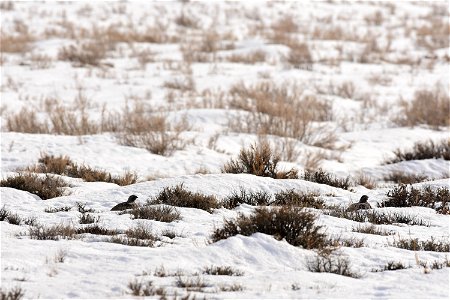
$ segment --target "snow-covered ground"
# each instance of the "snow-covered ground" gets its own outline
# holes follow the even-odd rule
[[[308,271],[307,262],[315,257],[315,251],[299,248],[259,232],[251,236],[236,236],[211,244],[212,231],[240,213],[249,214],[256,208],[244,204],[232,210],[222,208],[209,212],[191,208],[179,208],[182,220],[169,223],[147,220],[132,220],[128,214],[118,215],[109,209],[134,193],[141,204],[167,187],[182,183],[186,189],[223,199],[236,190],[264,191],[271,195],[289,189],[317,193],[327,204],[346,206],[366,193],[373,208],[387,198],[386,193],[394,185],[384,180],[392,171],[423,175],[433,179],[415,186],[449,187],[450,162],[442,159],[416,160],[385,164],[397,148],[410,149],[417,141],[450,139],[448,127],[437,129],[425,126],[402,127],[393,121],[400,112],[399,100],[412,101],[415,91],[442,86],[448,94],[448,35],[446,47],[429,49],[417,41],[432,20],[448,26],[448,3],[444,1],[426,2],[266,2],[256,1],[222,2],[207,1],[199,2],[76,2],[1,2],[2,50],[5,36],[32,36],[26,50],[1,52],[1,168],[2,179],[36,163],[42,154],[66,155],[75,162],[118,175],[130,170],[138,175],[138,183],[127,186],[63,177],[70,184],[64,196],[46,200],[24,191],[1,186],[1,206],[23,218],[32,217],[44,225],[71,224],[77,227],[80,214],[75,207],[80,202],[93,209],[102,227],[124,231],[142,224],[149,225],[157,236],[168,230],[178,234],[173,240],[163,236],[159,247],[135,247],[105,242],[106,237],[87,234],[80,239],[51,241],[30,239],[27,225],[18,226],[1,221],[1,291],[21,287],[27,298],[131,298],[128,284],[136,279],[165,289],[169,298],[186,295],[213,298],[449,298],[449,268],[427,270],[418,261],[432,262],[450,259],[450,253],[406,250],[391,246],[395,240],[413,238],[426,241],[432,238],[449,242],[449,217],[427,208],[375,208],[379,211],[400,212],[423,220],[430,226],[378,225],[394,234],[385,236],[352,232],[360,223],[323,214],[321,210],[312,210],[329,237],[363,239],[364,247],[341,247],[337,253],[349,259],[352,270],[361,276],[357,278]],[[331,116],[320,124],[335,135],[335,145],[326,149],[304,140],[290,138],[296,154],[280,163],[282,168],[296,167],[301,173],[312,156],[318,155],[322,158],[316,166],[340,176],[358,176],[363,173],[377,183],[373,190],[359,185],[347,190],[297,179],[278,180],[245,174],[221,174],[221,167],[242,149],[259,139],[255,132],[239,131],[245,124],[231,125],[242,111],[230,102],[228,90],[240,82],[249,85],[268,82],[282,86],[298,85],[304,95],[315,95],[331,107]],[[34,110],[37,121],[46,121],[58,102],[68,110],[81,113],[81,105],[92,122],[101,122],[104,111],[123,113],[125,105],[142,104],[145,111],[163,110],[173,123],[183,117],[191,124],[180,135],[187,145],[166,156],[154,154],[143,148],[124,145],[114,132],[100,131],[96,134],[66,135],[27,133],[8,130],[8,120],[24,108]],[[95,66],[79,66],[61,58],[61,47],[80,44],[108,26],[119,40]],[[271,28],[282,27],[281,32],[290,30],[289,23],[282,20],[293,20],[297,25],[291,37],[308,44],[314,64],[312,69],[295,67],[288,61],[289,47],[270,35]],[[195,46],[212,31],[221,38],[213,41],[217,49],[204,61],[186,62],[186,47]],[[202,271],[209,266],[229,266],[242,272],[242,276],[206,275]],[[250,54],[255,51],[264,51],[266,59],[246,64],[230,60],[229,56]],[[178,272],[183,280],[201,280],[207,286],[200,292],[177,287]],[[399,262],[412,268],[374,273],[390,262]],[[177,79],[194,81],[194,86],[185,90],[169,85]],[[287,139],[271,135],[266,138],[279,150]],[[74,206],[69,212],[46,213],[46,207]],[[143,36],[124,43],[117,32]],[[147,42],[159,32],[167,37],[163,42]],[[363,54],[367,45],[372,45],[369,61],[365,64]],[[163,268],[170,276],[158,277],[154,272]],[[354,87],[342,92],[344,83]],[[236,291],[223,291],[234,286],[241,287]],[[64,262],[54,260],[63,253]]]

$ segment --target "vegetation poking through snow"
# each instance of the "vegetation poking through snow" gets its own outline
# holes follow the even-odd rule
[[[381,226],[377,226],[373,224],[369,224],[371,225],[360,225],[356,227],[353,227],[352,230],[353,232],[357,232],[366,234],[370,234],[377,235],[386,236],[395,234],[395,232],[386,230],[386,229],[381,228]]]
[[[307,267],[309,271],[321,273],[325,272],[355,278],[359,278],[362,276],[351,269],[351,263],[348,257],[343,256],[341,253],[318,253],[314,258],[307,261]]]
[[[134,219],[146,219],[153,220],[170,223],[171,222],[177,221],[182,219],[180,212],[172,206],[164,205],[155,206],[145,205],[137,205],[132,209],[126,212],[132,215]]]
[[[125,235],[120,235],[112,236],[108,241],[112,243],[116,243],[130,246],[149,247],[154,247],[156,242],[160,240],[152,231],[150,227],[142,223],[138,223],[138,225],[125,231]]]
[[[381,269],[372,269],[372,272],[378,272],[389,271],[393,271],[405,269],[411,268],[411,266],[406,266],[401,262],[390,261]]]
[[[29,234],[31,239],[42,240],[52,240],[67,239],[71,239],[75,238],[76,232],[75,228],[70,225],[60,224],[48,226],[41,224],[37,224],[29,228]]]
[[[6,178],[0,181],[0,187],[8,187],[29,192],[36,195],[44,200],[62,196],[64,192],[64,190],[68,185],[64,180],[58,177],[47,174],[43,176],[40,176],[36,174],[22,173],[17,174]]]
[[[415,143],[411,150],[405,150],[397,149],[394,153],[395,157],[386,161],[387,164],[397,163],[403,161],[417,160],[432,159],[439,159],[450,160],[450,139],[444,139],[438,142],[434,142],[433,140],[429,140]]]
[[[300,246],[306,249],[312,249],[323,248],[326,242],[324,233],[322,233],[322,226],[315,225],[316,217],[313,213],[305,211],[301,208],[293,206],[286,206],[278,208],[256,208],[254,213],[248,216],[241,214],[234,220],[226,220],[222,228],[215,229],[211,237],[212,241],[216,242],[223,239],[240,234],[242,235],[249,236],[257,232],[259,232],[274,236],[278,240],[284,239],[289,243],[295,246]]]
[[[401,239],[395,240],[392,244],[392,246],[399,248],[415,251],[425,251],[446,252],[450,252],[450,243],[446,240],[438,240],[434,238],[425,241],[421,241],[417,238],[415,239],[412,238],[408,239]]]
[[[242,148],[237,159],[232,159],[222,167],[222,173],[233,173],[237,174],[242,173],[252,174],[257,176],[270,177],[276,179],[294,179],[298,178],[298,171],[294,169],[287,171],[281,171],[277,169],[278,164],[280,160],[280,156],[274,153],[274,151],[266,141],[259,144],[252,144],[249,149]]]
[[[61,207],[49,207],[45,208],[44,212],[45,211],[47,213],[52,213],[63,212],[67,212],[71,210],[73,208],[70,206],[65,206]]]
[[[263,191],[249,191],[241,187],[239,191],[234,191],[227,197],[223,200],[223,204],[225,208],[229,209],[233,209],[241,204],[246,204],[254,206],[263,206],[268,205],[272,200],[271,196],[267,192]]]
[[[85,233],[96,235],[115,235],[119,234],[118,230],[114,229],[109,229],[101,226],[97,223],[95,223],[90,225],[81,227],[76,229],[76,234],[87,234]]]
[[[183,186],[183,184],[181,184],[171,187],[165,187],[157,196],[152,199],[148,201],[148,204],[164,204],[174,206],[195,208],[204,210],[209,212],[220,207],[219,203],[215,196],[209,195],[204,195],[200,193],[196,193],[186,190]]]
[[[1,299],[4,300],[19,300],[23,298],[25,294],[25,291],[20,287],[17,286],[8,290],[6,290],[3,286],[0,291],[1,293]]]
[[[275,200],[270,204],[278,206],[283,205],[305,207],[309,207],[317,209],[321,209],[324,208],[325,203],[323,199],[319,198],[319,195],[315,193],[305,193],[297,191],[293,189],[289,189],[291,190],[282,191],[275,194]]]
[[[13,212],[9,211],[3,206],[0,210],[0,221],[6,221],[11,224],[16,225],[21,225],[23,224],[31,226],[36,225],[37,221],[36,217],[29,217],[25,218],[20,216],[16,213],[11,213]]]
[[[350,177],[343,178],[339,178],[321,169],[315,171],[307,170],[305,171],[303,176],[302,179],[309,181],[327,185],[348,190],[350,186]]]
[[[450,214],[450,189],[447,187],[432,188],[431,186],[427,186],[420,188],[414,188],[416,187],[402,184],[402,185],[397,186],[387,192],[388,200],[382,202],[380,207],[408,207],[417,206],[428,207],[434,209],[441,214]]]
[[[209,275],[214,275],[233,276],[243,276],[244,274],[243,272],[234,268],[230,266],[209,266],[211,267],[206,267],[203,269],[203,273]]]
[[[55,156],[46,154],[42,154],[39,160],[39,164],[28,168],[28,170],[41,173],[51,173],[76,178],[81,178],[85,181],[90,182],[108,182],[117,184],[121,186],[129,185],[137,182],[137,175],[128,171],[122,176],[113,176],[109,173],[101,170],[97,170],[85,165],[79,165],[74,162],[67,156]]]
[[[391,212],[372,210],[359,210],[351,212],[347,211],[345,208],[335,207],[331,207],[323,211],[324,215],[329,215],[334,217],[343,218],[362,223],[369,222],[376,225],[387,224],[387,225],[399,223],[411,225],[426,226],[430,226],[429,223],[422,219],[417,217],[395,212]]]
[[[383,177],[385,181],[391,181],[398,184],[410,184],[422,182],[429,180],[428,176],[419,174],[414,174],[410,173],[410,174],[403,172],[398,171],[394,171]]]
[[[152,281],[149,281],[145,283],[136,279],[135,280],[128,283],[128,287],[131,295],[136,296],[144,297],[147,296],[159,296],[161,300],[162,299],[166,299],[166,292],[164,288],[159,288],[154,286]]]

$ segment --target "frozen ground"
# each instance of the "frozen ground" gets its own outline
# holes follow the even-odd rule
[[[27,298],[131,298],[128,284],[136,279],[165,289],[169,297],[189,295],[204,298],[449,298],[449,268],[428,270],[418,264],[418,260],[430,263],[450,258],[450,253],[406,250],[391,246],[393,241],[405,238],[449,240],[449,217],[426,208],[379,208],[375,210],[397,212],[422,219],[430,226],[379,225],[396,234],[384,236],[351,232],[359,223],[315,211],[328,236],[363,239],[364,248],[342,247],[337,251],[349,260],[353,271],[362,275],[358,278],[308,271],[307,262],[315,257],[315,251],[300,248],[261,233],[247,237],[238,235],[215,243],[210,242],[211,233],[227,219],[253,212],[254,206],[242,205],[232,210],[221,208],[212,213],[190,208],[178,208],[183,220],[170,223],[134,219],[111,212],[110,208],[135,193],[143,203],[166,187],[181,183],[189,190],[223,198],[240,188],[272,194],[287,189],[318,193],[326,203],[345,206],[367,193],[372,208],[383,201],[393,184],[383,179],[393,171],[426,176],[432,180],[414,186],[449,187],[450,162],[442,159],[415,160],[384,164],[397,148],[410,149],[416,141],[450,139],[448,127],[438,129],[426,126],[402,127],[393,121],[400,111],[399,100],[411,101],[415,91],[443,86],[448,94],[448,29],[445,47],[426,47],[418,40],[429,24],[448,26],[448,3],[444,1],[380,3],[290,2],[263,3],[259,1],[223,2],[122,2],[94,3],[76,2],[1,2],[2,35],[27,37],[31,40],[23,51],[4,51],[1,61],[1,177],[13,176],[17,170],[37,163],[42,153],[69,156],[73,161],[116,174],[132,171],[138,175],[139,183],[121,187],[112,183],[90,182],[64,177],[70,184],[65,196],[44,201],[25,191],[1,187],[1,206],[23,217],[34,217],[42,224],[78,224],[79,212],[74,208],[67,212],[45,213],[47,207],[73,206],[79,201],[94,209],[102,226],[122,231],[147,223],[158,236],[169,229],[179,235],[173,239],[162,237],[163,243],[157,247],[137,247],[108,243],[103,236],[86,235],[76,240],[42,241],[29,239],[27,225],[18,226],[1,221],[1,291],[21,286]],[[277,180],[244,174],[220,174],[220,168],[244,146],[258,140],[256,132],[247,132],[229,124],[241,111],[224,96],[232,86],[241,81],[248,85],[263,81],[278,84],[295,83],[307,94],[315,94],[331,106],[332,116],[320,123],[335,134],[335,147],[322,148],[317,144],[291,138],[297,155],[281,162],[283,168],[295,167],[302,172],[313,155],[321,156],[319,166],[340,176],[357,176],[362,173],[376,181],[377,188],[354,186],[349,191],[298,179]],[[35,110],[35,120],[46,120],[57,102],[79,114],[83,106],[90,121],[102,120],[102,111],[123,113],[125,104],[140,103],[149,111],[163,110],[171,121],[184,117],[191,123],[180,135],[188,145],[166,156],[154,154],[145,149],[123,145],[114,132],[99,132],[95,134],[69,135],[18,132],[8,129],[8,118],[26,108]],[[99,65],[77,65],[60,57],[61,48],[92,37],[89,32],[109,27],[122,29],[125,34],[155,35],[158,29],[169,36],[164,42],[117,42],[114,48],[107,50]],[[314,64],[312,69],[297,68],[288,62],[289,47],[267,33],[278,21],[291,18],[297,25],[295,39],[308,42]],[[223,41],[232,42],[232,48],[215,40],[217,50],[203,61],[186,62],[186,47],[214,31]],[[203,269],[212,266],[229,266],[242,272],[243,276],[218,276],[202,274]],[[177,272],[186,280],[202,280],[207,286],[201,291],[188,291],[176,286]],[[266,54],[264,61],[245,63],[228,58],[263,50]],[[374,273],[390,262],[400,262],[412,268]],[[195,87],[182,88],[169,84],[178,78],[195,81]],[[269,141],[282,150],[286,139],[270,134]],[[197,23],[193,25],[177,18],[183,13]],[[153,274],[162,268],[172,276],[158,277]],[[240,291],[223,291],[232,286],[241,286]],[[368,45],[373,45],[368,56],[363,56]],[[342,93],[346,82],[354,87]],[[64,262],[54,261],[63,252]],[[424,36],[428,43],[435,42],[431,36]],[[281,31],[290,29],[285,23]]]

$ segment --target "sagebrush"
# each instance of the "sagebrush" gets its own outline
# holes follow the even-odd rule
[[[298,178],[298,172],[295,168],[288,171],[282,171],[278,170],[277,166],[280,160],[280,156],[274,152],[267,141],[259,144],[252,144],[249,149],[241,149],[240,153],[237,159],[232,159],[222,167],[222,173],[233,173],[237,174],[242,173],[252,174],[257,176],[270,177],[276,179],[294,179]]]
[[[217,228],[211,237],[213,242],[228,238],[239,234],[249,236],[257,232],[273,235],[277,239],[284,239],[289,243],[295,246],[300,246],[307,249],[320,248],[324,247],[326,243],[325,234],[321,232],[322,227],[315,224],[316,217],[313,213],[305,211],[301,208],[293,206],[287,206],[278,208],[256,208],[255,212],[248,216],[241,214],[234,220],[226,220],[222,228]]]

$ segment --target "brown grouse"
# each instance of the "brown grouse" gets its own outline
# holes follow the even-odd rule
[[[354,203],[349,206],[346,211],[349,212],[351,212],[362,209],[370,209],[372,208],[368,202],[367,203],[368,197],[367,195],[363,195],[358,203]]]
[[[135,205],[135,201],[138,197],[135,195],[131,195],[126,202],[121,202],[123,203],[118,204],[111,209],[111,211],[122,211],[124,210],[133,208]]]

